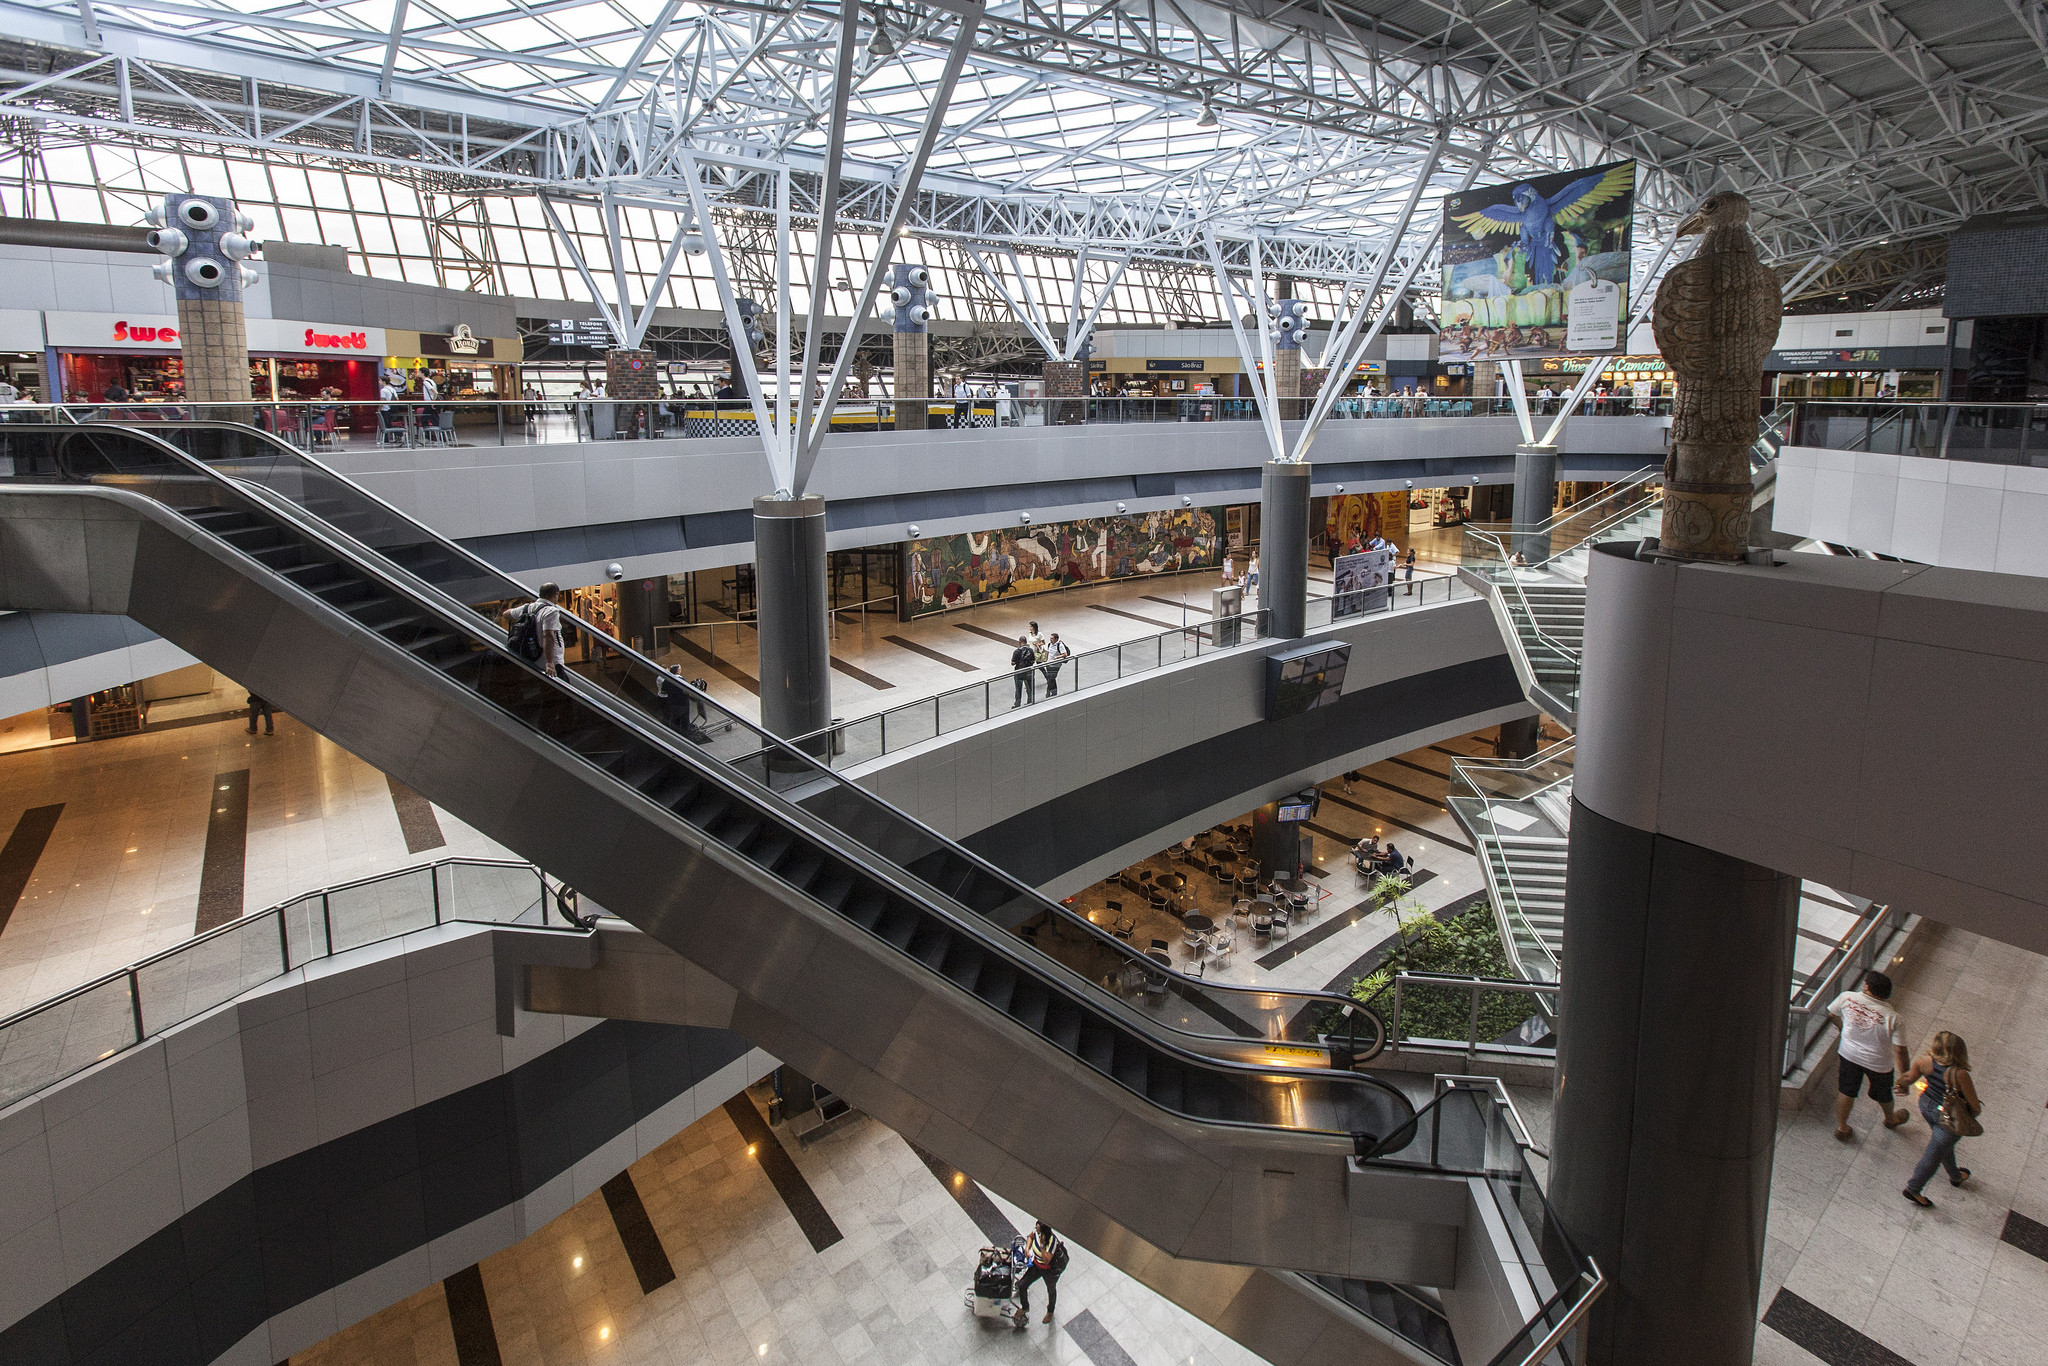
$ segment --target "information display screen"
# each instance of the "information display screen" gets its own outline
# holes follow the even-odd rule
[[[1333,704],[1339,699],[1347,669],[1350,646],[1349,642],[1329,642],[1300,648],[1268,656],[1268,720],[1279,720]]]

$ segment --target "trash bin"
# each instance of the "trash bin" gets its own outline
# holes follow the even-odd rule
[[[846,753],[845,718],[833,717],[831,721],[832,729],[832,738],[831,751],[834,756],[842,756]]]

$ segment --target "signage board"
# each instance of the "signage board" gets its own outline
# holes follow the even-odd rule
[[[183,347],[176,316],[132,313],[77,313],[52,311],[43,315],[48,345],[72,352],[175,352]],[[252,355],[288,354],[332,358],[379,355],[385,344],[384,329],[288,319],[251,318],[246,320],[247,342]]]
[[[1817,348],[1772,350],[1763,364],[1766,371],[1860,370],[1864,371],[1941,369],[1950,364],[1948,348],[1943,345],[1925,346],[1862,348]]]
[[[1442,257],[1443,309],[1438,359],[1449,361],[1516,359],[1568,353],[1617,352],[1626,344],[1621,332],[1628,314],[1636,163],[1627,161],[1465,191],[1445,197]]]
[[[1152,373],[1165,372],[1204,372],[1207,363],[1200,359],[1146,359],[1145,370]]]
[[[612,345],[611,333],[602,319],[591,318],[549,319],[546,325],[548,345],[573,346],[602,350],[610,349]]]
[[[1390,608],[1396,548],[1383,540],[1376,540],[1372,547],[1357,553],[1337,556],[1332,562],[1333,587],[1332,620]]]

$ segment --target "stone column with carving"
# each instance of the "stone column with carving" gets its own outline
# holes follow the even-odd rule
[[[923,401],[931,397],[928,324],[935,314],[930,275],[925,267],[898,262],[892,268],[894,398],[914,401],[895,406],[895,427],[899,430],[924,430],[929,424],[929,404]]]
[[[154,267],[157,279],[173,284],[177,303],[186,399],[195,404],[234,403],[246,405],[252,400],[243,289],[258,280],[256,270],[245,261],[258,247],[248,236],[255,223],[229,199],[208,196],[172,193],[145,215],[152,226],[147,242],[169,258]],[[198,416],[247,421],[245,407],[224,412],[202,411]]]

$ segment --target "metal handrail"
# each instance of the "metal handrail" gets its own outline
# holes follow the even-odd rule
[[[451,923],[508,923],[502,917],[482,920],[466,916],[443,916],[439,893],[439,870],[449,867],[523,868],[533,873],[540,882],[541,923],[536,928],[558,933],[575,928],[548,924],[546,873],[527,861],[466,857],[448,857],[305,891],[228,922],[0,1018],[0,1033],[83,996],[125,980],[128,987],[135,1036],[117,1052],[133,1047],[223,1003],[216,1002],[170,1020],[152,1024],[144,1019],[140,975],[147,969],[194,952],[211,941],[245,930],[271,916],[280,917],[278,970],[267,977],[243,984],[228,1000],[314,961],[333,956],[332,926],[326,912],[334,896],[354,889],[427,873],[430,888],[427,897],[436,926]],[[288,910],[314,897],[321,898],[326,926],[322,949],[293,961],[288,934],[281,919]],[[113,1054],[108,1053],[86,1060],[17,1094],[0,1097],[6,1105],[55,1084]],[[352,946],[358,948],[386,942],[418,930],[403,930]],[[532,908],[529,904],[520,906],[514,921]]]
[[[1443,1042],[1455,1044],[1455,1040],[1436,1040],[1423,1036],[1410,1036],[1401,1024],[1404,987],[1466,987],[1470,997],[1466,1050],[1468,1062],[1476,1059],[1480,1051],[1499,1051],[1499,1045],[1479,1041],[1477,1024],[1481,992],[1490,992],[1539,996],[1556,996],[1561,989],[1557,983],[1422,971],[1404,971],[1395,974],[1389,983],[1394,993],[1390,1039],[1397,1044]],[[1531,1047],[1530,1052],[1555,1051]]]

